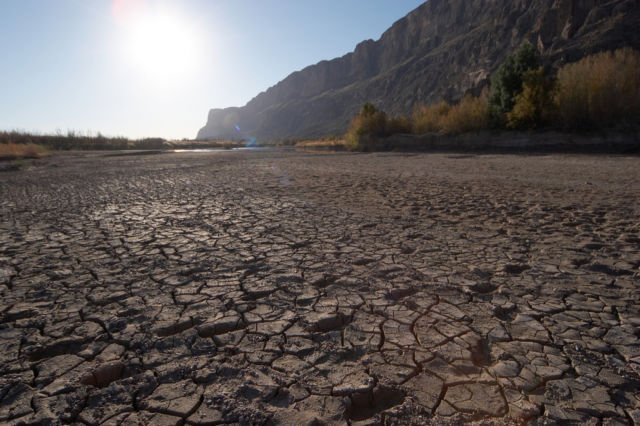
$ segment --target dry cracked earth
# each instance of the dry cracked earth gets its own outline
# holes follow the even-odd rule
[[[298,425],[521,424],[640,425],[640,157],[357,154],[323,154],[265,151],[150,155],[67,154],[55,156],[25,170],[0,173],[0,424],[154,425],[281,424]]]

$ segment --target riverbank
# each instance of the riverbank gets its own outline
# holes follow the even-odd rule
[[[359,147],[353,147],[343,140],[323,140],[303,141],[296,144],[296,148],[305,150],[383,152],[387,151],[404,152],[511,153],[572,153],[595,154],[640,154],[640,133],[617,133],[571,134],[556,132],[506,132],[491,132],[471,133],[459,135],[443,135],[434,133],[421,135],[399,134],[384,138],[374,138],[364,141]]]

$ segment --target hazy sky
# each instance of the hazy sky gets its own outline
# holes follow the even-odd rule
[[[376,39],[394,22],[421,4],[422,0],[44,0],[0,0],[0,130],[17,129],[42,132],[66,131],[70,129],[133,137],[158,136],[169,138],[193,137],[206,120],[208,110],[213,107],[241,106],[294,71],[324,59],[331,59],[351,51],[359,41],[370,38]]]

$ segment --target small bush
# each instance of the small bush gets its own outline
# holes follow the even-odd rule
[[[410,120],[405,117],[391,117],[387,122],[386,130],[386,134],[389,135],[394,134],[411,133],[412,129],[412,125]]]
[[[374,139],[387,136],[398,133],[409,133],[411,129],[411,125],[408,119],[401,117],[388,118],[387,114],[383,111],[379,110],[371,103],[367,103],[363,107],[358,115],[352,121],[345,138],[349,149],[360,149],[364,147]]]
[[[572,130],[585,130],[610,127],[615,125],[630,126],[637,126],[640,119],[640,53],[630,48],[625,48],[610,52],[605,52],[589,56],[575,63],[566,65],[558,71],[555,101],[558,111],[557,119],[560,126]]]
[[[534,129],[546,125],[553,114],[554,107],[553,102],[553,83],[546,76],[543,68],[537,68],[539,69],[527,71],[523,77],[523,89],[521,93],[516,96],[514,107],[506,116],[507,120],[507,127],[511,129]]]
[[[347,145],[352,149],[359,149],[366,140],[376,136],[381,136],[385,133],[387,119],[386,115],[383,111],[379,111],[371,104],[367,103],[363,107],[358,115],[353,118],[346,136]]]

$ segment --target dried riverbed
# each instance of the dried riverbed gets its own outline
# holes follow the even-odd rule
[[[55,155],[28,169],[0,173],[0,423],[149,424],[413,424],[470,422],[554,424],[564,420],[581,424],[640,425],[640,157],[573,156],[492,156],[381,154],[311,154],[287,152],[226,152],[113,156],[99,154]]]

